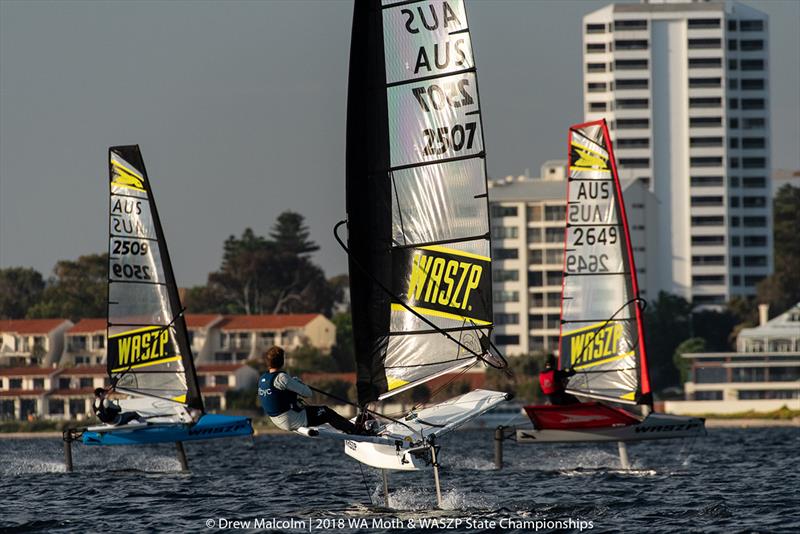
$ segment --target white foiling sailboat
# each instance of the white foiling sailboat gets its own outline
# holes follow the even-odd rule
[[[109,171],[110,175],[107,370],[114,391],[121,396],[118,403],[123,412],[137,411],[142,420],[116,426],[106,424],[90,427],[79,434],[86,445],[122,445],[196,440],[252,434],[251,422],[247,417],[205,414],[177,286],[149,181],[138,145],[109,148]]]
[[[516,440],[539,442],[630,441],[698,436],[705,434],[704,419],[651,413],[653,403],[643,328],[643,314],[623,197],[607,126],[603,120],[570,127],[569,136],[569,176],[567,186],[567,218],[562,293],[559,369],[575,369],[576,374],[569,378],[567,392],[587,401],[568,405],[525,406],[526,410],[534,425],[534,430],[518,430]],[[642,407],[643,414],[636,413],[636,406]]]
[[[504,368],[506,362],[489,343],[492,325],[491,249],[483,138],[477,81],[463,0],[412,1],[372,0],[355,2],[350,63],[347,136],[347,246],[357,371],[358,403],[363,409],[443,375],[482,363]],[[347,440],[345,453],[365,464],[387,470],[416,470],[437,465],[435,440],[507,399],[505,392],[474,390],[464,395],[392,420],[378,418],[383,424],[377,436],[345,436],[334,431],[321,431]]]

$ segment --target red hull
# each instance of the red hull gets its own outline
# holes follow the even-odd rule
[[[614,408],[598,402],[589,402],[567,405],[532,405],[523,407],[537,430],[555,430],[589,429],[626,426],[641,423],[638,419],[622,409]]]

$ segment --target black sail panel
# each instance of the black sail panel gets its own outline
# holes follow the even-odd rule
[[[150,184],[138,145],[110,147],[109,153],[110,197],[109,222],[108,337],[107,371],[117,389],[134,394],[171,400],[202,411],[203,406],[176,283]]]
[[[348,98],[347,185],[348,243],[350,258],[351,297],[356,349],[358,391],[361,404],[383,398],[474,362],[486,352],[492,325],[491,267],[487,191],[482,127],[475,69],[463,0],[402,2],[375,0],[355,3]]]

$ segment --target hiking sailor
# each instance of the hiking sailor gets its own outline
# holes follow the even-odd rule
[[[124,425],[134,420],[138,420],[143,423],[146,422],[139,413],[134,411],[128,412],[123,412],[120,406],[107,398],[107,391],[102,388],[97,388],[94,392],[95,398],[93,402],[93,409],[99,420],[104,423],[117,426]]]
[[[563,405],[579,403],[580,402],[577,398],[570,394],[566,393],[567,379],[577,373],[573,369],[561,370],[556,368],[557,366],[555,357],[552,354],[547,357],[544,370],[540,371],[539,378],[540,386],[543,393],[547,395],[552,405]]]
[[[274,346],[264,353],[265,361],[268,371],[259,378],[258,393],[262,408],[276,426],[284,430],[292,431],[305,426],[318,426],[328,423],[333,427],[347,434],[359,434],[357,426],[326,406],[317,406],[305,405],[300,397],[308,398],[312,396],[312,392],[310,388],[297,378],[292,377],[282,370],[284,363],[284,349]]]

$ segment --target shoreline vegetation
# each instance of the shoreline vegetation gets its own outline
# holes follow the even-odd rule
[[[693,414],[692,416],[705,418],[707,428],[746,428],[792,426],[800,427],[800,410],[793,410],[785,407],[769,412],[757,412],[751,411],[729,414]],[[87,421],[62,421],[38,420],[36,421],[0,421],[0,439],[7,438],[41,438],[60,437],[64,429],[96,424],[95,420]],[[276,427],[266,418],[262,416],[254,416],[253,421],[254,435],[278,434],[287,432]]]

